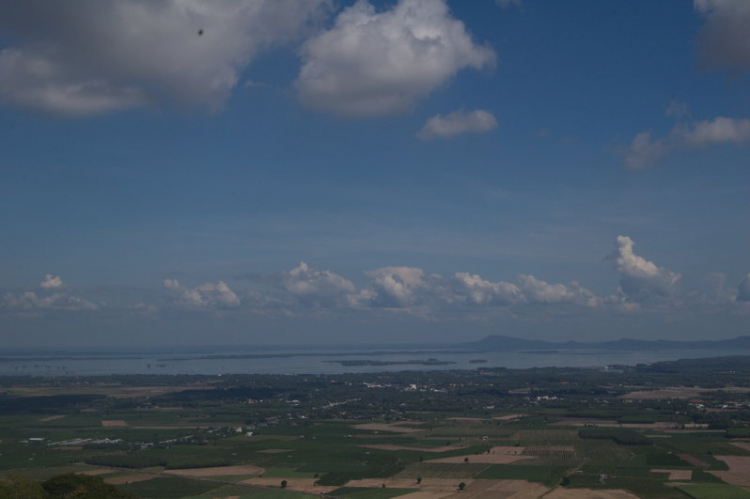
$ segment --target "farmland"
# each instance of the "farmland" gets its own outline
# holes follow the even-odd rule
[[[750,414],[747,390],[737,389],[750,386],[749,359],[674,362],[604,371],[564,368],[422,372],[332,375],[126,376],[49,378],[16,377],[0,378],[0,492],[20,480],[32,485],[71,472],[105,482],[134,497],[292,498],[323,495],[352,498],[533,497],[683,498],[750,496],[750,446],[747,442]],[[674,397],[682,371],[689,374],[691,398]],[[649,397],[624,396],[649,391]]]

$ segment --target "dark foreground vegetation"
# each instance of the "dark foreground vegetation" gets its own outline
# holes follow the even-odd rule
[[[331,497],[390,498],[421,491],[423,497],[499,497],[523,489],[525,496],[576,497],[581,489],[595,489],[603,497],[616,488],[638,497],[750,498],[750,357],[723,357],[601,369],[545,368],[518,370],[481,368],[474,370],[331,375],[123,376],[81,377],[0,377],[0,498],[215,497],[289,498],[323,494]]]

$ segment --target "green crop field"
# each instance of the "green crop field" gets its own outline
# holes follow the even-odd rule
[[[626,477],[610,477],[605,482],[605,488],[625,489],[644,499],[685,499],[683,494],[658,479],[652,478]]]
[[[499,464],[493,465],[476,475],[476,478],[485,479],[500,479],[504,480],[508,479],[523,480],[542,483],[549,486],[553,486],[559,483],[568,471],[567,467],[523,465],[508,465]]]
[[[408,478],[415,479],[419,477],[426,478],[445,478],[458,479],[471,478],[480,473],[491,465],[484,464],[462,463],[453,464],[449,463],[415,463],[408,466],[402,471],[396,475],[396,478]]]
[[[410,493],[414,492],[414,489],[398,488],[371,488],[349,487],[344,487],[330,491],[327,495],[335,497],[341,497],[349,499],[388,499]]]
[[[693,485],[680,485],[676,488],[684,492],[689,496],[695,499],[750,499],[750,493],[738,487],[726,484],[697,484]]]
[[[523,446],[548,446],[571,445],[579,442],[578,431],[563,429],[537,429],[535,430],[521,430],[514,432],[511,436],[511,440]]]

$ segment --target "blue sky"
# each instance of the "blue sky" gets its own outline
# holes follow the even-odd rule
[[[0,228],[0,334],[5,345],[91,345],[418,342],[476,339],[491,333],[556,340],[604,340],[622,337],[684,339],[732,337],[750,332],[750,154],[750,32],[750,3],[740,0],[569,2],[535,0],[481,1],[403,0],[387,2],[304,0],[226,2],[111,0],[77,0],[56,4],[0,1]]]

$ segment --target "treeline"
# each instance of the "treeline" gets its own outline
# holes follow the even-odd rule
[[[84,462],[91,465],[121,468],[136,469],[140,469],[154,467],[163,467],[166,469],[187,469],[226,466],[232,465],[234,463],[229,459],[210,457],[200,457],[192,456],[182,457],[178,454],[173,456],[165,457],[135,452],[136,453],[124,454],[100,455],[87,457]]]

